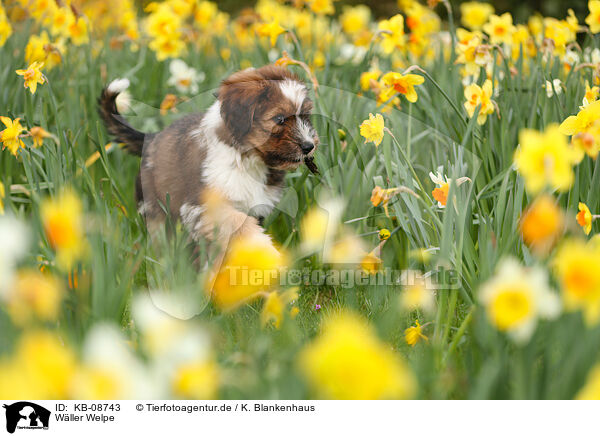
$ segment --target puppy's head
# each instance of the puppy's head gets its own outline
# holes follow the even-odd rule
[[[266,66],[258,69],[250,69],[235,73],[222,82],[218,94],[221,105],[221,116],[224,122],[225,134],[235,145],[256,153],[261,156],[268,167],[279,169],[294,169],[304,162],[312,164],[312,157],[318,144],[318,137],[310,119],[312,103],[308,97],[306,85],[284,67]]]

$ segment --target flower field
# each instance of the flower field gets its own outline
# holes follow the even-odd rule
[[[447,1],[398,0],[396,15],[376,17],[366,5],[350,6],[330,0],[262,1],[231,16],[205,0],[171,0],[141,4],[128,0],[0,0],[0,399],[117,399],[140,398],[232,399],[600,399],[600,163],[600,0],[590,0],[587,15],[556,18],[534,15],[522,22],[486,3],[467,2],[454,9]],[[315,154],[317,175],[304,166],[287,174],[283,200],[262,224],[276,246],[233,237],[222,256],[211,243],[193,244],[181,223],[168,220],[156,235],[149,235],[134,196],[139,160],[109,138],[96,107],[102,88],[116,78],[127,78],[132,86],[116,100],[120,111],[137,130],[156,133],[183,115],[210,107],[221,80],[237,70],[269,64],[286,67],[308,83],[320,145]],[[209,203],[218,212],[219,198]]]

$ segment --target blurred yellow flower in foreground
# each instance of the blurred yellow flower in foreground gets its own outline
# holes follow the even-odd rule
[[[34,319],[45,321],[55,321],[58,316],[64,291],[59,282],[53,277],[35,270],[25,270],[19,272],[14,283],[6,298],[6,305],[8,313],[15,324],[23,326]]]
[[[269,37],[271,45],[275,46],[278,36],[286,32],[286,30],[280,25],[278,21],[275,20],[269,23],[263,23],[259,25],[256,29],[257,34],[262,37]]]
[[[37,89],[37,85],[45,83],[45,76],[42,74],[41,69],[45,64],[42,62],[34,62],[25,69],[16,70],[16,74],[23,76],[24,80],[24,87],[30,90],[31,94],[35,94]]]
[[[600,0],[592,0],[588,2],[589,14],[585,20],[586,24],[590,27],[590,31],[595,34],[600,32]]]
[[[343,13],[339,16],[339,21],[342,27],[343,31],[350,35],[354,35],[365,29],[367,29],[370,21],[371,11],[367,5],[358,5],[353,7],[349,6],[344,6]]]
[[[480,126],[484,124],[488,116],[494,112],[494,104],[491,98],[493,93],[491,80],[487,79],[481,87],[474,83],[467,86],[464,91],[464,96],[466,100],[464,106],[470,118],[474,116],[475,111],[478,106],[480,107],[477,119],[477,122]]]
[[[412,326],[406,329],[404,333],[405,335],[405,340],[407,344],[414,347],[418,342],[422,339],[427,341],[428,339],[422,332],[422,328],[418,320],[415,321],[415,326]]]
[[[9,117],[0,116],[0,119],[7,128],[1,131],[0,132],[0,140],[3,145],[3,149],[6,148],[15,156],[16,156],[19,149],[25,147],[25,145],[21,139],[20,136],[22,132],[27,131],[20,123],[19,117],[12,121]]]
[[[218,366],[212,361],[204,361],[188,363],[181,365],[176,371],[172,385],[172,391],[178,398],[189,399],[201,399],[208,400],[216,398],[218,390],[220,375]]]
[[[12,28],[9,22],[4,9],[1,2],[0,4],[0,48],[4,45],[7,39],[11,36],[12,32]]]
[[[555,274],[561,286],[562,295],[566,311],[582,310],[587,325],[596,325],[600,319],[600,267],[600,246],[592,243],[586,243],[581,240],[566,240],[559,248],[554,258],[553,263]]]
[[[27,332],[19,339],[13,356],[0,362],[0,398],[60,399],[67,398],[71,377],[76,368],[76,361],[73,351],[63,344],[61,339],[54,333],[36,330]]]
[[[520,220],[520,231],[524,241],[536,254],[542,255],[548,253],[563,231],[564,219],[562,211],[551,196],[547,195],[542,195],[535,200],[524,212]]]
[[[515,259],[506,259],[500,262],[496,275],[486,282],[482,287],[479,293],[480,302],[485,306],[489,321],[497,329],[508,334],[517,343],[522,344],[528,342],[535,330],[538,317],[551,319],[559,315],[560,311],[560,301],[557,295],[550,290],[546,271],[540,268],[523,268]]]
[[[285,267],[285,260],[283,255],[276,250],[267,238],[256,238],[249,236],[242,236],[234,239],[230,245],[219,271],[210,279],[208,288],[216,305],[221,309],[230,310],[259,296],[260,292],[266,291],[278,283],[280,270]]]
[[[494,9],[493,6],[487,3],[483,3],[474,1],[469,1],[471,2],[460,3],[461,23],[472,30],[479,30],[486,23],[490,15],[494,13]]]
[[[586,383],[577,394],[575,398],[577,400],[600,400],[600,365],[597,365],[591,369],[587,377]],[[599,7],[599,14],[600,12],[600,5]],[[596,2],[600,4],[600,1]]]
[[[405,96],[408,101],[413,103],[417,101],[418,96],[414,88],[414,86],[420,85],[424,83],[424,77],[416,74],[408,74],[404,75],[396,72],[388,72],[383,76],[381,80],[385,87],[386,86],[392,88],[397,92]]]
[[[72,269],[74,263],[84,255],[87,246],[86,245],[83,224],[83,210],[81,202],[74,192],[67,190],[58,195],[56,198],[48,198],[43,201],[40,207],[40,213],[44,231],[50,245],[56,252],[56,260],[59,267],[64,270],[68,270]]]
[[[576,216],[577,223],[582,227],[587,236],[591,232],[593,217],[588,207],[585,203],[579,202],[578,207],[579,211]]]
[[[371,112],[369,115],[369,119],[364,121],[360,126],[360,133],[365,139],[365,143],[369,142],[373,142],[376,147],[382,142],[384,134],[384,121],[383,117],[379,113],[374,116]]]
[[[514,155],[514,161],[518,171],[525,180],[525,186],[530,193],[536,194],[547,186],[560,191],[567,191],[571,186],[574,179],[573,166],[577,160],[577,153],[568,144],[566,138],[560,131],[556,124],[550,124],[544,132],[527,129],[520,130],[519,139],[520,144]]]
[[[388,345],[380,341],[371,327],[361,317],[349,312],[336,313],[325,321],[320,336],[302,350],[299,357],[299,367],[313,389],[320,397],[334,399],[401,399],[413,397],[416,389],[416,381],[410,369]]]

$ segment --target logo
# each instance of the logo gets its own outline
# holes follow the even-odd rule
[[[6,410],[6,428],[9,433],[14,433],[16,429],[48,429],[51,412],[47,409],[32,402],[21,401],[8,405],[2,405]]]

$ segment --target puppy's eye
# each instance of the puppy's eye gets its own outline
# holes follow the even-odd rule
[[[279,125],[283,125],[285,121],[285,119],[284,115],[278,114],[280,115],[275,116],[273,119],[274,122]]]

